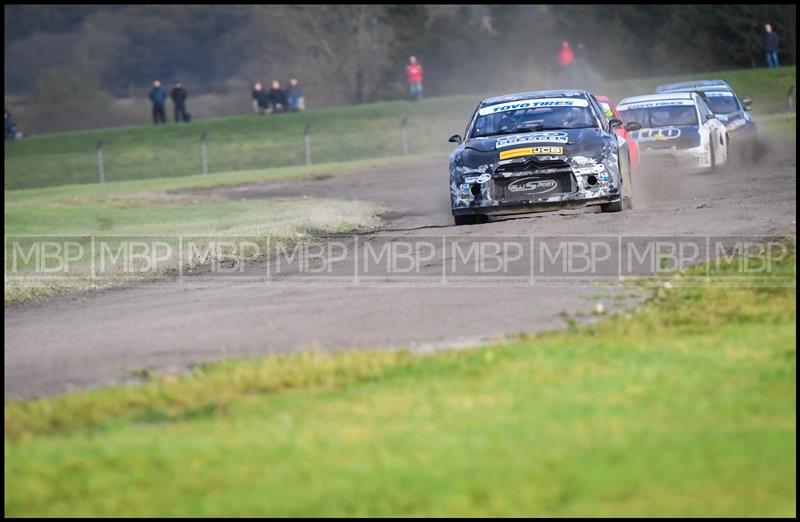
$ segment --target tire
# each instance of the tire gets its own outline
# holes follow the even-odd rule
[[[716,172],[717,170],[716,158],[715,153],[715,148],[713,144],[714,143],[710,144],[710,164],[709,171],[712,172]]]
[[[454,215],[453,217],[455,226],[468,225],[472,225],[477,224],[484,223],[488,222],[488,216],[479,214],[473,215]]]
[[[622,193],[623,203],[624,209],[632,210],[633,208],[632,174],[630,160],[628,160],[627,165],[624,176],[622,182]]]
[[[621,212],[624,208],[623,201],[623,197],[618,200],[610,203],[600,205],[601,209],[601,212],[606,213]]]

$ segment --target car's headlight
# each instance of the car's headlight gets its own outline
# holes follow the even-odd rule
[[[745,119],[741,118],[734,120],[726,124],[727,130],[731,131],[735,130],[745,125],[746,123]]]

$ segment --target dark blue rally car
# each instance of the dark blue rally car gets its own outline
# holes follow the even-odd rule
[[[608,120],[596,98],[585,90],[527,92],[484,99],[475,110],[463,137],[452,135],[450,141],[459,144],[450,155],[450,186],[452,214],[456,225],[484,222],[491,216],[600,205],[602,212],[618,212],[632,204],[630,159],[626,141],[614,134],[614,129],[624,124],[619,119]],[[638,124],[632,123],[629,130],[639,129]]]

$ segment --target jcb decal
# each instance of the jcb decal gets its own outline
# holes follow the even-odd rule
[[[500,152],[499,157],[500,160],[531,155],[563,155],[563,147],[557,146],[540,146],[538,147],[532,147],[513,149]]]

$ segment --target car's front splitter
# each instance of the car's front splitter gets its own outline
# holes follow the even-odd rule
[[[599,197],[588,198],[582,197],[565,197],[556,201],[536,200],[506,202],[502,201],[496,201],[483,205],[474,204],[467,207],[452,208],[453,216],[476,215],[489,215],[493,216],[550,211],[564,209],[573,209],[619,201],[619,194]]]

